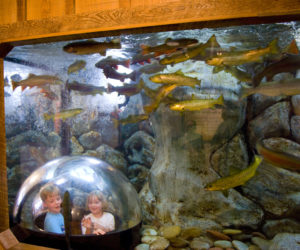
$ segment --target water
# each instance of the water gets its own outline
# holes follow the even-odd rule
[[[7,80],[5,91],[5,109],[7,148],[7,165],[10,212],[19,187],[30,174],[45,163],[62,155],[87,155],[100,158],[123,172],[140,193],[144,223],[175,224],[183,228],[194,226],[204,229],[229,227],[261,230],[269,221],[288,218],[299,224],[300,190],[299,160],[300,156],[300,136],[299,87],[295,86],[295,95],[284,92],[270,96],[258,94],[243,96],[245,90],[253,87],[252,78],[271,64],[278,62],[291,52],[285,50],[293,41],[300,47],[300,24],[296,22],[239,26],[210,29],[175,31],[92,39],[98,42],[120,41],[121,49],[106,49],[106,57],[97,53],[82,55],[67,53],[62,48],[71,42],[48,43],[16,47],[8,54],[4,64],[4,75]],[[146,53],[142,45],[155,46],[168,43],[168,50],[177,43],[166,39],[195,38],[204,45],[214,34],[220,47],[210,47],[193,58],[177,63],[167,65],[159,71],[147,74],[141,72],[149,65],[159,66],[162,59],[185,52],[189,54],[195,44],[183,46],[173,51],[162,50],[160,55],[133,65],[133,59]],[[254,177],[247,177],[244,183],[231,184],[242,177],[238,176],[221,185],[227,192],[204,190],[207,185],[220,178],[239,173],[251,165],[255,155],[262,155],[263,161],[258,168]],[[152,75],[176,73],[175,77],[189,77],[201,83],[191,87],[182,80],[168,94],[158,93],[161,85],[149,80]],[[50,84],[40,87],[12,89],[12,82],[27,79],[29,74],[55,76],[63,83],[56,85]],[[208,108],[189,111],[187,106],[182,112],[171,110],[172,104],[184,101],[193,102],[197,100],[215,100],[221,97],[225,100]],[[102,69],[95,67],[96,63],[111,56],[121,61],[130,60],[130,66],[118,66],[116,73],[121,74],[134,74],[133,79],[116,80],[112,72],[115,68],[107,65]],[[277,52],[265,52],[251,61],[238,61],[241,51],[265,49],[273,42],[277,45]],[[298,66],[294,63],[294,70],[281,71],[269,81],[283,81],[282,86],[289,80],[299,78]],[[87,62],[84,68],[68,75],[68,67],[78,60]],[[213,57],[222,58],[221,54],[231,53],[233,58],[218,66],[210,61]],[[135,92],[124,93],[124,88],[113,92],[109,90],[124,86],[136,86]],[[271,151],[271,160],[258,148],[259,142]],[[68,90],[67,86],[75,81],[80,84],[81,91]],[[292,162],[290,167],[276,163],[275,156]],[[247,78],[240,78],[232,73],[236,69],[248,74]],[[60,120],[57,113],[67,110],[69,117]],[[271,238],[276,234],[265,229],[264,233]],[[82,90],[87,86],[94,86],[94,92]],[[288,232],[297,230],[291,225]],[[78,113],[70,114],[76,109]],[[268,81],[262,77],[262,82]],[[129,117],[129,121],[122,120]]]

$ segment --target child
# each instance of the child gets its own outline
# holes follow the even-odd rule
[[[91,213],[84,217],[81,222],[82,226],[82,233],[85,234],[93,234],[102,235],[106,233],[115,229],[115,222],[114,217],[111,213],[102,211],[105,209],[107,209],[107,205],[105,200],[104,197],[100,191],[93,191],[88,195],[87,200],[87,206]]]
[[[60,191],[58,187],[56,185],[52,184],[47,184],[47,185],[43,187],[40,191],[40,196],[42,200],[43,204],[44,207],[47,208],[47,212],[44,223],[44,230],[48,232],[56,233],[60,233],[60,234],[64,233],[64,220],[62,214],[60,213],[62,200],[60,196]]]

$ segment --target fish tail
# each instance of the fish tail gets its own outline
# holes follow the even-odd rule
[[[132,71],[134,72],[130,73],[129,77],[132,81],[136,81],[136,71]]]
[[[271,41],[269,45],[271,55],[272,54],[278,54],[279,52],[278,42],[278,38],[276,38],[272,41]]]
[[[215,35],[212,35],[208,41],[207,40],[207,44],[211,46],[212,47],[220,47],[220,44],[218,43]]]
[[[250,88],[244,87],[243,87],[240,94],[240,99],[239,97],[240,100],[252,94],[252,92]]]
[[[113,43],[118,44],[121,42],[120,38],[117,38],[110,41]]]
[[[287,53],[294,54],[299,54],[299,50],[296,42],[295,39],[293,39],[289,46],[287,48],[287,50],[286,48]]]
[[[213,74],[219,73],[220,71],[224,70],[224,67],[222,66],[215,66],[213,70]]]
[[[221,96],[217,99],[217,103],[221,105],[224,105],[224,99],[223,95],[219,95]]]
[[[44,114],[44,119],[46,120],[50,120],[52,116],[48,114]]]
[[[107,93],[111,93],[113,88],[113,87],[109,82],[107,88]]]
[[[155,108],[151,105],[147,105],[143,107],[144,110],[146,114],[150,114],[154,109]]]
[[[142,55],[150,54],[149,53],[149,47],[151,47],[143,44],[140,45],[140,46],[142,50]]]
[[[143,80],[144,79],[140,79],[139,83],[138,83],[137,87],[139,90],[143,88],[145,84]]]
[[[17,88],[19,85],[19,83],[12,80],[12,88],[14,92],[15,88]]]

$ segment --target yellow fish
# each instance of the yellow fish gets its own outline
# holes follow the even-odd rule
[[[73,117],[79,114],[84,110],[80,108],[76,108],[78,109],[61,110],[63,111],[53,114],[44,114],[44,119],[47,120],[54,119],[52,120],[59,119],[66,120],[68,118]]]
[[[265,161],[275,166],[286,169],[296,171],[300,171],[300,158],[297,157],[283,152],[279,152],[269,149],[266,147],[261,143],[257,143],[256,147],[259,154],[263,156]]]
[[[186,86],[195,87],[195,85],[199,85],[200,87],[201,80],[196,79],[198,78],[194,78],[187,76],[186,76],[179,70],[175,73],[159,74],[152,76],[149,78],[152,82],[160,84],[175,84],[178,86]]]
[[[256,62],[260,63],[263,62],[264,58],[270,55],[272,55],[280,53],[279,47],[278,47],[277,43],[278,39],[274,39],[268,46],[264,48],[260,48],[252,50],[240,51],[225,51],[221,53],[218,53],[217,56],[211,58],[205,61],[208,65],[217,66],[224,65],[231,66],[235,66],[247,63],[252,63]]]
[[[74,73],[79,71],[85,67],[86,66],[86,62],[83,60],[76,60],[75,62],[68,67],[68,74]]]
[[[214,107],[216,105],[223,105],[224,103],[224,99],[222,95],[217,99],[195,99],[183,101],[172,104],[169,106],[171,110],[178,111],[197,111],[205,109]]]
[[[221,178],[209,184],[205,187],[205,190],[214,191],[218,191],[225,190],[239,186],[244,184],[255,175],[257,167],[259,166],[263,159],[261,156],[255,155],[253,163],[247,168],[243,170],[236,174]]]
[[[114,127],[117,128],[120,124],[124,125],[132,123],[137,123],[141,121],[149,119],[149,116],[146,114],[141,114],[137,115],[130,115],[127,117],[119,120],[114,118],[112,118],[113,124],[114,122]]]

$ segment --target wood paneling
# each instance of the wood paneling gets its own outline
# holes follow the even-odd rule
[[[74,12],[74,5],[73,1],[69,1],[63,0],[65,1],[49,0],[26,0],[27,16],[27,20],[37,20],[45,18],[54,17],[58,17],[63,16],[67,14],[73,14]]]
[[[17,0],[1,0],[0,3],[0,25],[3,24],[13,23],[17,22],[17,12],[18,14],[17,7]]]
[[[75,0],[75,12],[76,14],[92,12],[106,10],[110,10],[119,8],[119,0]],[[127,2],[126,0],[123,1]]]
[[[189,1],[185,3],[180,2],[172,4],[168,3],[152,6],[140,6],[129,8],[123,8],[111,10],[105,10],[74,15],[68,15],[60,17],[21,22],[8,25],[0,25],[0,42],[20,41],[24,40],[67,36],[73,34],[88,33],[146,27],[161,25],[184,23],[234,19],[239,18],[247,19],[251,17],[273,16],[300,14],[300,1],[284,0],[272,1],[271,5],[269,1],[253,0],[236,1],[226,0],[221,1],[213,0]],[[95,3],[95,8],[100,8],[94,1],[90,0],[91,3]],[[77,12],[78,7],[76,2],[75,7]],[[43,0],[36,0],[38,2]]]

